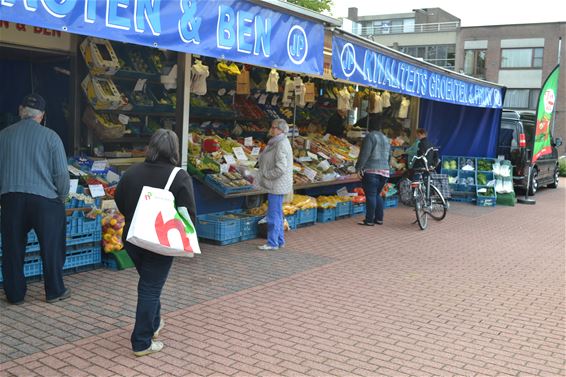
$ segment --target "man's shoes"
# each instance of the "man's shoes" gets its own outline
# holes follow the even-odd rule
[[[383,225],[383,221],[376,221],[375,224],[378,225]]]
[[[358,225],[370,226],[374,226],[376,224],[367,222],[365,220],[363,221],[358,223]]]
[[[280,244],[278,248],[280,249],[284,249],[285,248],[285,244],[282,244],[281,246]]]
[[[17,301],[13,302],[15,301],[11,301],[7,299],[7,302],[12,305],[22,305],[24,303],[24,299]]]
[[[161,317],[159,326],[158,328],[154,333],[152,337],[153,340],[157,339],[161,330],[162,330],[165,325],[165,322]]]
[[[49,303],[53,303],[64,300],[70,297],[71,297],[71,293],[70,289],[67,288],[61,295],[55,298],[50,299],[46,299],[46,302]]]
[[[164,345],[162,342],[158,341],[152,341],[150,347],[145,350],[141,351],[133,352],[135,356],[139,357],[147,355],[161,351],[163,349]]]
[[[273,246],[266,244],[263,245],[257,247],[259,248],[257,249],[262,250],[277,250],[280,248],[277,246]]]

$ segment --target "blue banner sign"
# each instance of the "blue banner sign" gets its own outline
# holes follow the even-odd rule
[[[202,55],[286,70],[323,75],[323,52],[324,30],[323,25],[290,15],[280,13],[244,0],[0,0],[0,20],[47,28],[72,33]],[[0,21],[0,30],[4,25]]]
[[[417,97],[460,105],[489,108],[502,108],[503,98],[501,88],[484,85],[474,82],[461,80],[450,75],[441,73],[419,66],[384,53],[361,46],[333,35],[332,46],[332,72],[334,77],[372,87]]]

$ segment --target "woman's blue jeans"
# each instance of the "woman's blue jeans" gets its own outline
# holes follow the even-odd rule
[[[384,204],[380,194],[384,186],[387,182],[387,178],[381,175],[366,173],[362,179],[362,184],[366,197],[366,216],[365,221],[371,224],[383,222],[384,214]]]
[[[157,254],[138,247],[129,243],[125,243],[128,254],[134,263],[140,277],[138,284],[138,299],[137,303],[135,324],[131,337],[132,348],[134,352],[142,351],[150,347],[154,332],[158,329],[160,321],[160,296],[173,261],[173,257]]]
[[[268,194],[268,208],[266,217],[268,230],[267,241],[268,246],[281,247],[285,245],[284,232],[284,226],[283,203],[284,195]]]

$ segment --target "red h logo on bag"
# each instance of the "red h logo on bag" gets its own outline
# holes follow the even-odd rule
[[[155,223],[155,228],[160,244],[166,246],[170,246],[168,235],[169,231],[174,229],[178,231],[181,237],[183,243],[183,247],[185,251],[192,252],[192,248],[190,247],[190,243],[188,237],[187,237],[184,223],[180,220],[175,218],[170,220],[166,222],[163,221],[163,217],[160,211],[156,218]]]

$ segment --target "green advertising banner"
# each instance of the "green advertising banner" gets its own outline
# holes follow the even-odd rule
[[[552,153],[551,144],[550,129],[552,122],[557,95],[558,87],[559,73],[560,71],[558,64],[548,77],[540,91],[537,112],[537,119],[535,136],[532,163],[534,163],[539,157]]]

